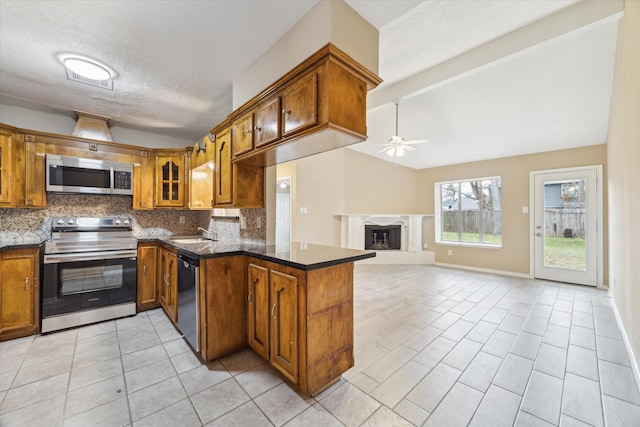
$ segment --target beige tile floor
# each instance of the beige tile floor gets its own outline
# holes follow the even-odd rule
[[[355,266],[355,366],[336,384],[316,398],[304,399],[291,389],[267,364],[250,351],[244,351],[203,366],[160,310],[62,332],[0,343],[0,426],[257,426],[551,426],[640,426],[640,396],[607,293],[590,288],[425,266]]]

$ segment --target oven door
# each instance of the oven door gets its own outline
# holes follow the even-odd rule
[[[135,250],[123,250],[86,253],[48,254],[44,256],[44,279],[42,285],[42,318],[46,318],[71,313],[136,302],[137,268],[137,254]]]

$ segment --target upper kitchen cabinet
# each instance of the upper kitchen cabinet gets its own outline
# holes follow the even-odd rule
[[[232,136],[231,127],[226,127],[216,134],[215,149],[215,176],[214,207],[259,208],[264,207],[264,167],[232,162],[232,153],[231,144]]]
[[[11,182],[14,165],[14,134],[11,132],[4,129],[0,129],[0,207],[5,207],[15,205],[15,200],[13,196],[13,191],[14,184]]]
[[[150,210],[154,208],[154,180],[155,154],[150,151],[149,152],[145,152],[146,156],[142,156],[139,160],[139,162],[134,164],[133,181],[133,194],[132,207],[136,210]]]
[[[263,104],[258,106],[255,111],[255,126],[254,131],[255,147],[257,148],[265,146],[279,140],[281,136],[281,131],[280,120],[281,116],[280,97],[276,96],[275,98],[269,100]]]
[[[250,113],[235,121],[232,128],[233,131],[231,149],[234,158],[253,149],[253,114]]]
[[[214,170],[215,145],[208,136],[204,136],[202,144],[196,143],[190,157],[189,204],[189,209],[193,210],[210,209],[214,203],[214,187],[215,183]]]
[[[238,147],[234,152],[233,162],[261,166],[269,166],[346,146],[366,140],[366,97],[368,90],[375,88],[382,80],[365,68],[344,52],[329,43],[270,86],[232,113],[225,122],[212,129],[212,133],[229,123],[245,124],[253,116],[253,130],[243,124],[246,135],[236,134],[234,141]],[[249,141],[249,134],[253,139],[253,149]]]
[[[231,162],[231,128],[227,128],[216,134],[215,149],[215,187],[214,202],[215,206],[227,206],[232,204],[232,183],[233,185]]]
[[[281,96],[282,108],[281,112],[282,116],[282,136],[286,138],[317,123],[318,99],[317,72],[312,72],[296,81],[284,89]]]
[[[158,207],[184,208],[185,204],[185,154],[184,150],[170,152],[156,152],[156,193],[155,206]]]

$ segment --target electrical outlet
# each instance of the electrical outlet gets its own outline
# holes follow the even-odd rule
[[[447,253],[448,253],[448,256],[452,256],[453,254],[453,250],[449,249]]]
[[[246,217],[242,216],[240,218],[240,227],[242,230],[246,229],[247,226]]]
[[[179,216],[179,222],[180,224],[184,224],[185,222],[185,216]]]
[[[258,229],[262,227],[262,218],[258,216],[256,220],[256,226]]]
[[[304,207],[300,207],[299,210],[300,214],[303,214],[304,212]]]
[[[529,210],[528,206],[523,206],[522,209],[522,213],[524,214],[526,214],[530,211]]]
[[[428,244],[427,243],[423,243],[423,248],[426,249],[428,248]]]

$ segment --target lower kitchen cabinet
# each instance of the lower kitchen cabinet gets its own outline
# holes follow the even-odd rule
[[[159,265],[158,288],[158,299],[165,312],[172,322],[177,323],[178,316],[177,303],[178,283],[177,270],[178,272],[177,254],[165,248],[161,247],[159,250],[160,261]]]
[[[0,341],[36,334],[39,329],[39,249],[21,249],[0,251]]]
[[[138,246],[137,271],[137,311],[143,311],[158,307],[159,302],[157,282],[157,272],[158,246],[154,243],[140,243]]]
[[[231,255],[219,257],[201,259],[199,272],[201,285],[199,290],[200,324],[200,338],[201,356],[203,360],[208,361],[239,351],[247,347],[247,294],[246,290],[247,270],[246,255]]]
[[[269,276],[271,314],[270,323],[270,344],[271,353],[269,359],[272,365],[286,376],[293,383],[298,383],[298,302],[298,280],[295,276],[270,269]]]
[[[265,359],[269,359],[269,269],[250,263],[248,266],[248,273],[247,322],[249,346],[258,354]]]
[[[247,289],[249,293],[247,304],[247,329],[249,345],[260,355],[270,362],[301,393],[308,396],[316,395],[339,379],[341,375],[354,365],[353,344],[353,263],[347,263],[306,271],[250,257],[247,271]],[[264,302],[267,287],[269,302]],[[265,356],[265,347],[270,352]],[[265,304],[267,312],[265,317]]]

